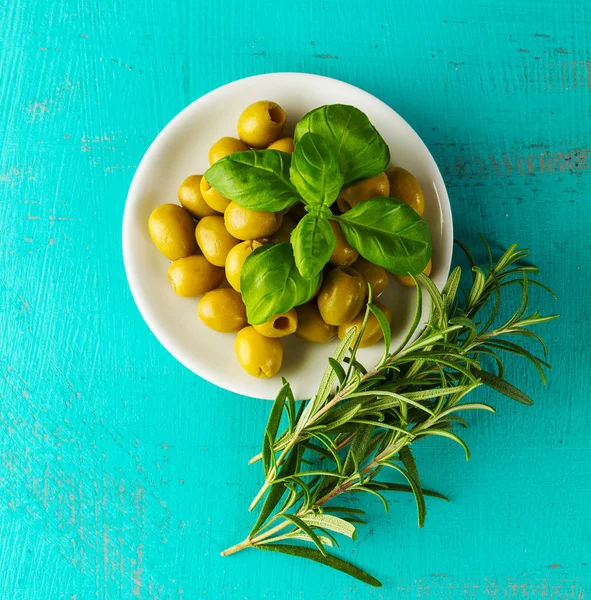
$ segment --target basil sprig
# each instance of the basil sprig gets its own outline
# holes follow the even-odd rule
[[[365,114],[355,107],[344,105],[327,105],[309,112],[296,126],[294,137],[295,147],[293,155],[274,150],[254,150],[232,154],[215,163],[205,173],[206,180],[224,196],[249,210],[280,212],[301,200],[308,212],[291,234],[290,243],[270,244],[259,248],[246,259],[241,275],[241,286],[249,323],[258,324],[309,300],[318,286],[320,274],[335,248],[336,241],[329,219],[339,223],[347,240],[364,258],[397,274],[418,274],[424,269],[431,255],[431,243],[427,225],[409,206],[395,199],[381,197],[359,203],[351,210],[340,216],[333,215],[330,209],[343,185],[377,175],[386,169],[390,160],[388,147]]]

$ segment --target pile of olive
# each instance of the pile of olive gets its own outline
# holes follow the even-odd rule
[[[348,244],[338,223],[330,221],[336,238],[336,247],[326,268],[315,296],[308,302],[259,325],[249,326],[240,291],[240,272],[246,259],[257,247],[270,242],[289,241],[290,234],[305,213],[300,203],[280,213],[248,210],[224,197],[208,183],[203,175],[191,175],[182,182],[178,192],[179,204],[162,204],[152,212],[149,219],[149,233],[155,245],[172,262],[168,270],[168,279],[177,295],[188,297],[202,296],[197,307],[198,316],[208,327],[223,333],[236,332],[235,350],[239,363],[251,376],[270,378],[280,370],[283,357],[282,337],[292,334],[312,343],[326,343],[337,334],[341,340],[349,329],[362,324],[369,284],[375,299],[388,287],[389,279],[386,270],[365,260]],[[284,110],[275,102],[259,101],[247,107],[238,120],[238,138],[224,136],[211,147],[208,158],[210,165],[232,153],[265,148],[292,153],[294,148],[293,137],[281,137],[286,122]],[[342,214],[360,202],[380,196],[391,196],[406,202],[421,216],[424,209],[424,197],[418,181],[411,173],[399,167],[390,167],[387,171],[369,179],[357,181],[342,188],[335,205]],[[371,313],[360,347],[370,346],[383,338],[377,318]],[[390,323],[393,316],[387,306],[376,301]],[[411,277],[394,276],[404,285],[415,285]],[[430,274],[431,261],[424,272]]]

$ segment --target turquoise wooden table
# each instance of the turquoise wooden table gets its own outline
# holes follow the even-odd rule
[[[591,594],[591,404],[588,397],[591,380],[591,8],[587,0],[463,0],[403,2],[354,0],[292,1],[85,0],[9,1],[0,5],[0,599],[107,599],[438,598],[588,598]],[[424,484],[450,495],[452,502],[430,501],[426,528],[418,531],[412,497],[399,497],[390,515],[366,499],[371,523],[341,553],[385,580],[378,590],[306,561],[253,551],[222,559],[219,550],[242,539],[252,520],[246,510],[261,474],[245,462],[258,448],[269,405],[219,390],[181,367],[157,342],[142,321],[129,292],[122,265],[120,231],[125,197],[135,169],[151,141],[171,118],[192,100],[224,83],[249,75],[282,70],[317,73],[343,79],[380,97],[409,121],[431,149],[448,185],[458,238],[475,247],[479,231],[500,246],[516,241],[529,248],[559,300],[536,296],[538,308],[563,317],[544,328],[554,368],[545,389],[526,365],[514,361],[510,373],[537,402],[529,409],[481,391],[477,400],[495,403],[499,413],[472,415],[466,437],[474,456],[468,463],[453,443],[426,441],[417,451]]]

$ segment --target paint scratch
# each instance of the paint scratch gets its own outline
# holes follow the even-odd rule
[[[131,71],[132,69],[133,71],[133,67],[121,61],[114,58],[111,58],[111,61],[116,64],[125,68]]]

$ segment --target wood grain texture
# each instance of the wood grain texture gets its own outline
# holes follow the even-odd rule
[[[60,0],[46,2],[11,0],[0,4],[0,566],[0,599],[52,599],[335,598],[554,598],[583,600],[591,595],[591,403],[591,308],[591,8],[587,0],[471,0],[400,2],[349,0],[300,1]],[[449,187],[458,238],[476,246],[479,231],[501,246],[516,241],[528,247],[560,299],[537,298],[541,310],[562,313],[561,320],[544,328],[554,368],[546,388],[518,361],[510,373],[538,402],[529,410],[480,391],[478,399],[498,405],[498,415],[474,415],[466,437],[474,455],[469,464],[449,443],[425,441],[417,454],[424,484],[451,495],[452,504],[430,501],[426,529],[417,530],[412,500],[400,497],[389,516],[370,503],[371,524],[354,543],[345,544],[341,552],[384,579],[385,587],[375,591],[312,564],[251,551],[223,560],[218,551],[243,537],[251,519],[245,511],[260,476],[246,461],[257,448],[268,405],[218,390],[185,370],[162,349],[141,321],[126,284],[120,250],[121,219],[127,189],[140,158],[162,127],[189,102],[223,83],[248,75],[281,70],[326,74],[359,85],[391,105],[414,126],[434,154]]]

